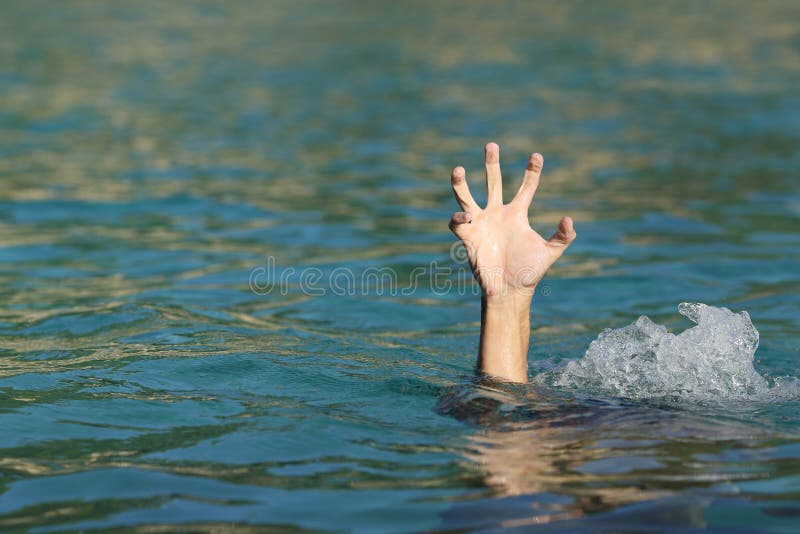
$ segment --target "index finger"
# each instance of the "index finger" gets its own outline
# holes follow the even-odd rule
[[[480,211],[479,207],[472,196],[466,181],[465,170],[462,166],[456,166],[451,173],[451,183],[457,202],[464,211],[474,213]]]

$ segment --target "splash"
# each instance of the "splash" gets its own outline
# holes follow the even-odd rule
[[[546,378],[551,384],[562,387],[637,399],[664,397],[697,400],[715,400],[732,398],[774,400],[796,398],[800,389],[797,379],[776,379],[773,384],[757,372],[753,365],[754,356],[759,342],[759,334],[746,311],[735,313],[726,308],[719,308],[699,303],[681,303],[678,308],[680,313],[696,324],[678,335],[668,332],[664,326],[654,323],[646,315],[624,328],[604,330],[591,344],[583,358],[568,363],[566,367]]]

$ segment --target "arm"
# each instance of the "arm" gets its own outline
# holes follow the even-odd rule
[[[499,160],[499,146],[493,142],[485,146],[487,193],[487,205],[482,210],[473,199],[466,182],[464,168],[456,167],[452,172],[451,181],[456,198],[463,211],[455,213],[450,222],[450,228],[465,246],[472,270],[482,289],[481,339],[478,366],[482,372],[510,381],[527,382],[527,355],[530,331],[530,306],[536,286],[549,268],[576,237],[571,218],[563,217],[557,230],[549,240],[544,239],[529,226],[528,210],[537,188],[543,164],[543,157],[538,152],[531,156],[519,191],[510,203],[504,205],[502,201],[502,183]]]
[[[527,355],[529,346],[531,297],[526,295],[508,298],[490,297],[484,294],[481,300],[482,307],[481,318],[481,331],[478,362],[478,367],[483,373],[516,382],[527,382]]]

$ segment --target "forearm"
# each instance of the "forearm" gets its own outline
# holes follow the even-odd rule
[[[503,296],[482,296],[481,336],[478,366],[481,371],[489,375],[515,382],[527,383],[527,356],[530,332],[530,308],[533,294],[512,291]]]

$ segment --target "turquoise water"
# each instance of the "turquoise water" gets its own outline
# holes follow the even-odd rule
[[[0,7],[0,531],[117,529],[223,531],[270,526],[280,529],[379,531],[462,531],[512,527],[560,532],[713,530],[795,532],[800,524],[800,395],[796,395],[800,295],[800,40],[798,3],[489,3],[107,2],[11,1]],[[445,279],[458,281],[459,257],[446,224],[456,206],[447,181],[453,165],[464,165],[479,197],[482,147],[489,139],[501,143],[508,196],[513,191],[531,150],[545,154],[545,171],[531,220],[546,235],[564,213],[573,216],[579,238],[542,283],[534,300],[529,387],[476,383],[472,376],[479,325],[479,298],[434,286],[436,269],[455,269]],[[761,336],[753,370],[784,394],[740,395],[703,375],[700,396],[644,376],[624,391],[610,380],[582,381],[562,371],[568,361],[578,361],[601,331],[631,324],[642,314],[678,333],[691,325],[676,312],[683,300],[748,312]],[[392,268],[400,292],[369,278],[349,291],[333,291],[329,277],[346,267],[360,280],[366,269]],[[718,349],[713,335],[690,351],[693,365]],[[289,281],[266,291],[270,266]],[[300,281],[299,274],[317,268],[321,279]],[[629,377],[623,359],[613,368]]]

